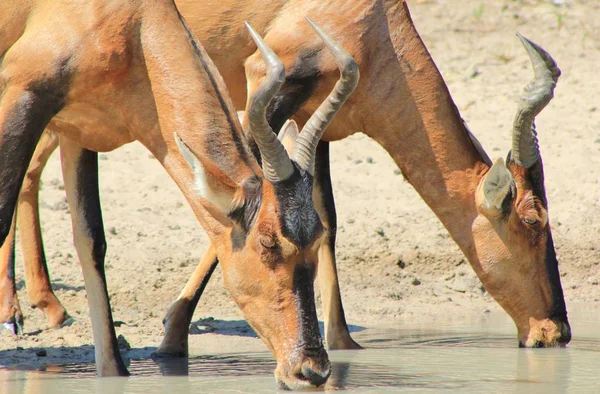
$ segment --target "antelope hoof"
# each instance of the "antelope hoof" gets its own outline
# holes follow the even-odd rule
[[[177,358],[188,357],[188,339],[190,322],[191,316],[188,316],[186,312],[189,306],[189,302],[184,299],[179,299],[172,304],[167,312],[163,322],[165,333],[161,344],[152,355],[153,358]]]
[[[47,324],[48,328],[59,328],[70,325],[75,321],[69,315],[64,308],[61,307],[57,310],[50,310],[48,309],[44,310],[46,317]]]
[[[344,335],[338,336],[337,337],[327,341],[327,350],[360,350],[364,348],[352,339],[348,333]]]
[[[52,292],[44,292],[35,298],[36,299],[31,300],[31,308],[41,310],[45,315],[48,328],[59,328],[65,325],[64,324],[70,317],[66,310],[60,302]]]
[[[187,330],[169,330],[168,322],[165,326],[165,335],[162,342],[155,352],[151,354],[151,358],[181,358],[188,357],[188,334]]]
[[[11,317],[8,321],[2,324],[2,327],[12,332],[13,335],[21,335],[23,332],[23,317],[18,315],[15,319],[15,317]]]
[[[59,324],[50,328],[54,328],[59,329],[59,328],[71,326],[73,324],[77,321],[76,319],[67,314],[66,313],[65,319]]]
[[[183,358],[188,357],[188,352],[187,345],[183,346],[183,345],[178,346],[176,345],[165,345],[163,342],[157,349],[156,351],[151,354],[151,358],[155,359],[170,358]]]

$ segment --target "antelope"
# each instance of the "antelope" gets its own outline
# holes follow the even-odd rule
[[[266,117],[267,108],[285,81],[285,66],[250,25],[246,26],[259,51],[264,76],[249,97],[245,123],[263,160],[260,166],[251,153],[221,76],[201,45],[196,40],[172,1],[113,2],[33,2],[20,6],[2,6],[0,68],[2,96],[0,114],[0,243],[8,242],[19,190],[38,139],[45,128],[55,131],[59,141],[65,188],[72,217],[74,241],[84,276],[93,329],[97,373],[101,376],[129,375],[117,346],[104,271],[106,246],[98,190],[97,151],[108,151],[134,140],[140,141],[160,162],[183,193],[212,242],[211,250],[223,265],[224,282],[248,321],[277,359],[276,379],[281,387],[293,389],[310,388],[324,384],[330,373],[330,364],[320,336],[314,302],[313,284],[319,249],[327,236],[312,199],[316,149],[324,130],[357,85],[359,74],[355,60],[321,28],[310,23],[341,69],[339,80],[299,133],[295,123],[290,123],[284,139],[290,154],[269,127]],[[49,29],[50,24],[60,25],[61,29]]]
[[[536,75],[519,103],[512,134],[513,148],[506,160],[492,161],[463,121],[436,66],[418,34],[404,0],[354,0],[351,6],[341,0],[323,1],[277,0],[259,4],[253,0],[208,2],[177,0],[177,4],[217,65],[227,84],[236,109],[247,107],[246,97],[257,89],[265,72],[255,47],[238,26],[247,19],[281,58],[287,71],[286,81],[267,111],[269,123],[276,133],[290,117],[303,126],[335,82],[337,69],[334,60],[328,57],[321,42],[305,40],[308,34],[301,22],[302,15],[307,15],[319,22],[353,55],[361,70],[361,83],[327,129],[317,148],[314,200],[329,239],[320,248],[317,275],[320,281],[325,324],[325,338],[329,349],[359,348],[348,333],[339,289],[335,260],[336,214],[329,170],[329,144],[360,131],[377,141],[393,158],[406,178],[440,220],[463,252],[486,289],[516,323],[518,345],[528,347],[565,345],[571,336],[549,221],[542,163],[533,129],[535,117],[550,100],[560,70],[546,50],[522,38]],[[164,339],[157,354],[186,356],[188,331],[194,309],[218,261],[213,248],[209,247],[184,289],[166,314]],[[34,251],[25,255],[26,265],[44,266],[39,254]],[[40,172],[47,151],[40,147],[39,161],[33,160]],[[35,219],[25,226],[28,234],[39,234],[39,230],[30,231]],[[45,294],[51,294],[49,282],[44,278]],[[40,174],[32,169],[34,182]]]

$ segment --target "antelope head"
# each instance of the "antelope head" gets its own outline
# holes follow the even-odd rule
[[[285,144],[273,132],[266,119],[266,109],[285,81],[285,70],[282,62],[251,27],[246,24],[266,64],[266,75],[261,85],[250,98],[247,110],[248,132],[252,133],[262,156],[262,169],[238,186],[219,170],[204,164],[176,134],[176,140],[179,148],[194,171],[198,192],[207,202],[207,208],[215,219],[209,232],[224,273],[224,282],[249,323],[277,358],[276,379],[281,387],[291,389],[304,389],[322,385],[330,375],[330,364],[320,335],[315,307],[313,286],[319,246],[325,241],[324,229],[312,200],[314,164],[317,145],[327,126],[358,83],[358,68],[353,58],[316,25],[309,21],[336,59],[342,75],[331,93],[309,120],[300,134],[294,122],[288,122],[280,135]]]
[[[552,57],[538,45],[519,35],[532,63],[535,77],[526,87],[519,102],[512,133],[512,149],[505,161],[499,157],[480,181],[476,194],[478,216],[474,222],[473,229],[476,251],[480,264],[478,274],[486,289],[508,313],[517,324],[520,347],[537,347],[560,346],[568,343],[571,337],[548,216],[548,206],[545,192],[543,166],[539,150],[534,119],[553,97],[553,93],[560,71]]]

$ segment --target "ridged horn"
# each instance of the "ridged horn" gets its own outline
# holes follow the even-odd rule
[[[359,70],[356,62],[351,55],[347,52],[335,41],[317,25],[307,17],[307,21],[323,41],[329,50],[333,55],[338,65],[341,75],[334,88],[327,98],[310,118],[303,128],[298,138],[292,157],[295,162],[302,168],[306,170],[311,174],[314,174],[314,162],[317,145],[327,127],[348,97],[355,89],[359,80]]]
[[[540,154],[535,126],[535,118],[553,97],[553,92],[561,72],[553,58],[542,48],[528,39],[517,33],[530,58],[534,72],[534,78],[525,88],[519,102],[516,116],[513,123],[512,146],[512,160],[526,168],[530,168],[539,161]]]
[[[277,56],[266,44],[260,35],[246,22],[245,24],[260,52],[266,65],[266,75],[264,81],[251,97],[247,113],[249,130],[253,135],[262,156],[262,166],[264,178],[271,182],[279,182],[287,179],[292,175],[294,168],[284,147],[270,127],[266,118],[266,109],[285,81],[285,69],[283,64]]]

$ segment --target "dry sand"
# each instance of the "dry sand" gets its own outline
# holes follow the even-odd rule
[[[510,146],[510,128],[519,94],[532,75],[529,60],[514,32],[518,31],[546,48],[553,55],[563,72],[552,103],[539,117],[537,123],[545,168],[551,220],[568,307],[600,308],[600,244],[600,104],[597,99],[600,83],[596,70],[600,57],[600,2],[567,0],[559,7],[548,1],[409,1],[415,23],[443,75],[462,114],[491,157],[505,156]],[[347,318],[351,325],[367,327],[426,319],[460,319],[464,316],[504,313],[484,291],[469,265],[438,220],[399,173],[386,151],[361,134],[332,145],[332,173],[339,218],[338,267]],[[102,200],[108,245],[106,270],[115,320],[126,322],[116,329],[136,349],[123,353],[130,357],[144,356],[162,341],[162,317],[188,278],[207,246],[207,238],[178,189],[160,166],[141,145],[134,143],[100,157]],[[44,172],[41,211],[49,267],[57,295],[77,322],[57,330],[41,331],[46,324],[41,312],[28,309],[20,257],[18,263],[19,295],[26,319],[24,336],[14,338],[6,331],[0,333],[0,365],[26,363],[33,367],[45,362],[93,360],[92,334],[83,280],[71,239],[71,229],[57,153]],[[193,354],[266,349],[260,341],[253,337],[223,285],[219,269],[206,289],[195,315],[190,344]],[[38,348],[48,349],[48,357],[35,357]]]

